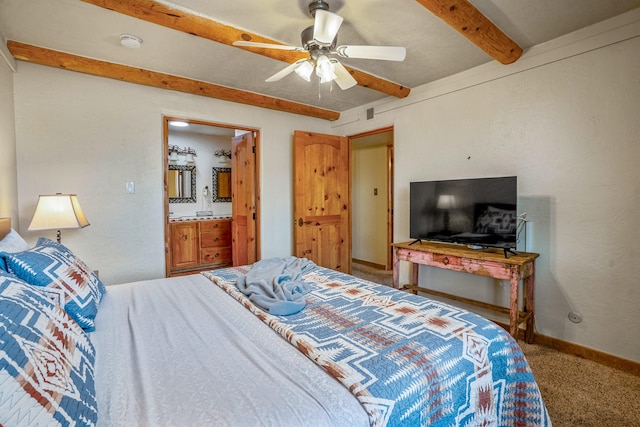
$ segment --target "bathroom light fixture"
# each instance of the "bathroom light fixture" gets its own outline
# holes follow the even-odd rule
[[[219,162],[222,163],[228,163],[230,160],[232,155],[230,150],[220,149],[214,153],[215,156],[219,158]]]
[[[188,163],[194,163],[194,157],[198,156],[197,155],[195,149],[188,147],[185,154],[187,164]]]
[[[169,157],[169,161],[172,162],[177,162],[179,159],[178,155],[179,153],[180,148],[178,146],[174,145],[169,145],[168,149]]]
[[[196,150],[190,147],[186,148],[182,148],[176,145],[168,145],[168,152],[169,156],[168,158],[169,162],[174,164],[177,163],[195,163],[194,157],[198,157],[197,156]]]
[[[120,44],[125,47],[130,48],[140,48],[142,44],[143,40],[139,37],[134,35],[128,34],[121,34],[120,37]]]
[[[169,121],[169,125],[176,127],[188,127],[189,125],[189,123],[188,122],[180,121]]]

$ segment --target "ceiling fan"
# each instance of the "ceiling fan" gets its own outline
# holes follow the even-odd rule
[[[396,61],[404,61],[406,54],[405,47],[385,46],[368,46],[346,45],[336,46],[338,31],[343,21],[342,17],[329,11],[329,4],[323,0],[313,0],[309,5],[309,12],[315,20],[313,25],[301,31],[302,47],[245,41],[235,41],[232,45],[239,46],[309,52],[310,57],[296,61],[272,76],[266,79],[266,82],[276,82],[294,71],[305,80],[309,82],[314,69],[321,83],[335,81],[341,89],[345,90],[354,86],[357,82],[348,71],[333,55],[345,58],[372,59]]]

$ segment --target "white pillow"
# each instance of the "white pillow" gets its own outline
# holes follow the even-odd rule
[[[2,252],[13,253],[22,252],[30,249],[30,247],[24,239],[12,228],[10,232],[0,241],[0,253]]]

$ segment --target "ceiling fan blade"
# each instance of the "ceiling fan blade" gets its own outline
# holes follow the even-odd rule
[[[342,90],[345,90],[357,85],[357,82],[343,65],[339,61],[335,59],[331,59],[331,61],[334,65],[334,72],[336,76],[335,81]]]
[[[325,10],[315,10],[315,18],[313,35],[313,39],[320,44],[330,45],[334,40],[343,21],[343,18],[336,14]]]
[[[232,43],[235,46],[247,47],[262,48],[283,50],[292,51],[304,51],[304,49],[297,47],[292,46],[264,43],[245,41],[236,41]]]
[[[342,57],[348,58],[371,59],[398,61],[404,61],[406,54],[406,50],[404,47],[386,46],[357,46],[346,45],[336,48],[336,53]]]
[[[305,59],[301,59],[291,64],[282,70],[273,75],[265,80],[267,82],[274,82],[279,80],[291,73],[297,68],[304,62],[308,60]]]

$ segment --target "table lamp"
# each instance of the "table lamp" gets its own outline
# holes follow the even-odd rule
[[[61,243],[61,229],[74,229],[83,228],[90,225],[80,205],[76,194],[65,194],[57,193],[54,195],[39,195],[37,206],[31,222],[28,228],[29,231],[46,230],[57,230],[57,242]]]

